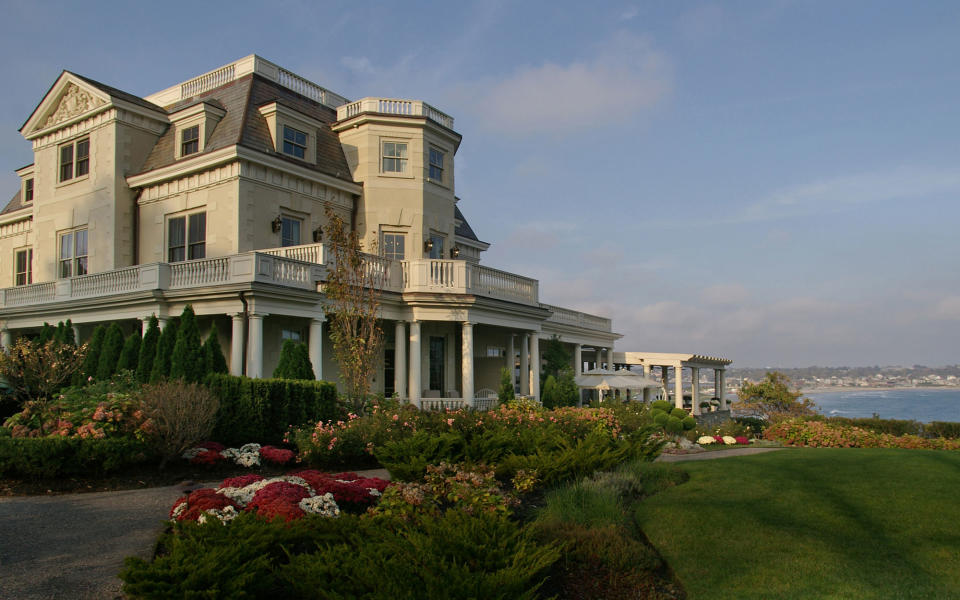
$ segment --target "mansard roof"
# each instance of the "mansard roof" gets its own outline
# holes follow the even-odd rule
[[[350,170],[337,135],[328,125],[336,121],[336,110],[300,95],[257,74],[253,73],[236,79],[224,85],[164,107],[169,114],[201,102],[215,105],[226,111],[206,143],[202,153],[208,153],[231,146],[238,145],[353,183]],[[285,155],[275,149],[266,118],[261,113],[258,107],[271,102],[277,102],[323,124],[316,137],[316,164],[310,164]],[[169,128],[160,138],[145,162],[141,173],[175,164],[176,136],[175,128]]]
[[[3,215],[15,212],[25,207],[22,201],[22,188],[18,188],[16,193],[2,210],[0,210],[0,215]]]
[[[481,243],[485,243],[478,239],[472,228],[469,224],[458,206],[455,205],[455,235],[463,238]]]

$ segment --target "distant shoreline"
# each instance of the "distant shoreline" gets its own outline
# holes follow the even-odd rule
[[[852,386],[822,386],[824,387],[806,388],[801,388],[801,393],[814,393],[833,392],[856,391],[892,391],[913,390],[936,391],[960,391],[960,386],[915,386],[911,387],[903,386],[872,386],[868,387]]]

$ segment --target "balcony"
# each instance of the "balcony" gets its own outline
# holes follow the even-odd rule
[[[550,322],[574,326],[576,327],[601,331],[606,332],[612,332],[612,320],[608,318],[598,316],[555,306],[544,304],[542,306],[552,311],[552,315],[546,320]]]
[[[364,113],[372,113],[403,116],[415,116],[426,117],[449,129],[454,129],[454,118],[424,102],[417,100],[411,100],[371,97],[368,97],[337,107],[337,118],[339,122]]]

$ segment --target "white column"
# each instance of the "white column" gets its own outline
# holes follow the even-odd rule
[[[165,329],[169,321],[169,318],[165,317],[158,317],[158,322],[159,328],[161,332]]]
[[[520,395],[530,395],[529,378],[529,333],[523,333],[520,337]]]
[[[506,352],[506,368],[509,370],[511,386],[515,385],[516,352],[514,344],[514,333],[509,333],[508,338]]]
[[[683,408],[683,395],[682,372],[682,367],[680,363],[677,363],[674,368],[675,370],[675,380],[674,384],[675,388],[675,407]]]
[[[574,373],[576,377],[582,375],[582,344],[575,344],[574,353]]]
[[[530,395],[539,401],[539,395],[540,391],[539,386],[539,382],[541,365],[541,361],[539,349],[539,332],[534,332],[530,338],[531,369],[530,380]]]
[[[643,402],[649,404],[652,398],[652,388],[646,387],[643,390]],[[648,364],[645,363],[641,365],[642,373],[645,378],[650,376],[650,368]]]
[[[474,402],[474,376],[473,353],[473,333],[472,324],[468,322],[462,322],[462,357],[461,361],[462,371],[461,375],[462,391],[462,395],[468,406],[473,406]]]
[[[420,408],[421,384],[421,346],[420,325],[420,321],[411,321],[410,325],[409,342],[409,402]]]
[[[407,379],[406,350],[407,339],[406,332],[406,325],[404,321],[397,321],[395,327],[394,368],[394,389],[397,395],[402,397],[406,392]]]
[[[728,407],[726,399],[725,374],[725,369],[718,369],[717,372],[718,373],[717,378],[718,381],[717,386],[717,394],[720,401],[720,410],[727,410]]]
[[[12,345],[12,335],[10,330],[5,328],[5,329],[0,330],[0,345],[5,349],[9,349]],[[75,337],[76,342],[79,346],[79,339]]]
[[[701,415],[701,410],[699,404],[700,402],[699,367],[691,367],[691,375],[692,381],[691,385],[692,407],[692,413],[695,415]]]
[[[151,316],[140,317],[141,325],[141,337],[145,336],[148,329]],[[77,340],[78,327],[74,326],[74,339]]]
[[[608,369],[613,370],[615,369],[614,360],[614,352],[613,347],[607,348],[607,361]]]
[[[247,376],[253,378],[259,378],[263,377],[263,325],[265,314],[251,313],[248,315]]]
[[[323,325],[325,318],[321,317],[311,319],[309,338],[309,356],[316,380],[323,380],[323,359]]]
[[[595,358],[596,364],[595,369],[602,369],[603,361],[602,357],[603,351],[601,347],[595,347]]]
[[[244,360],[243,353],[244,334],[245,316],[243,312],[231,314],[232,322],[231,342],[230,371],[231,375],[238,376],[243,375]]]

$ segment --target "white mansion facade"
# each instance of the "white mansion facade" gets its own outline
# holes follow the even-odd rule
[[[500,368],[513,367],[521,393],[538,397],[540,341],[557,335],[572,351],[577,372],[587,360],[612,365],[615,340],[610,319],[541,303],[537,280],[480,264],[488,244],[478,239],[458,207],[454,184],[454,159],[461,140],[452,117],[421,101],[369,97],[353,102],[254,55],[143,98],[64,71],[19,131],[33,144],[34,163],[17,170],[22,186],[0,215],[0,342],[6,347],[16,335],[36,331],[44,323],[72,319],[80,340],[87,340],[96,324],[116,321],[131,333],[154,314],[164,323],[192,304],[203,332],[216,326],[232,373],[258,377],[272,374],[284,338],[307,342],[317,378],[338,380],[325,323],[325,299],[318,286],[325,279],[324,206],[328,202],[361,236],[365,248],[376,249],[375,267],[383,287],[382,308],[386,345],[373,389],[425,405],[437,398],[457,398],[467,404],[498,388]]]

